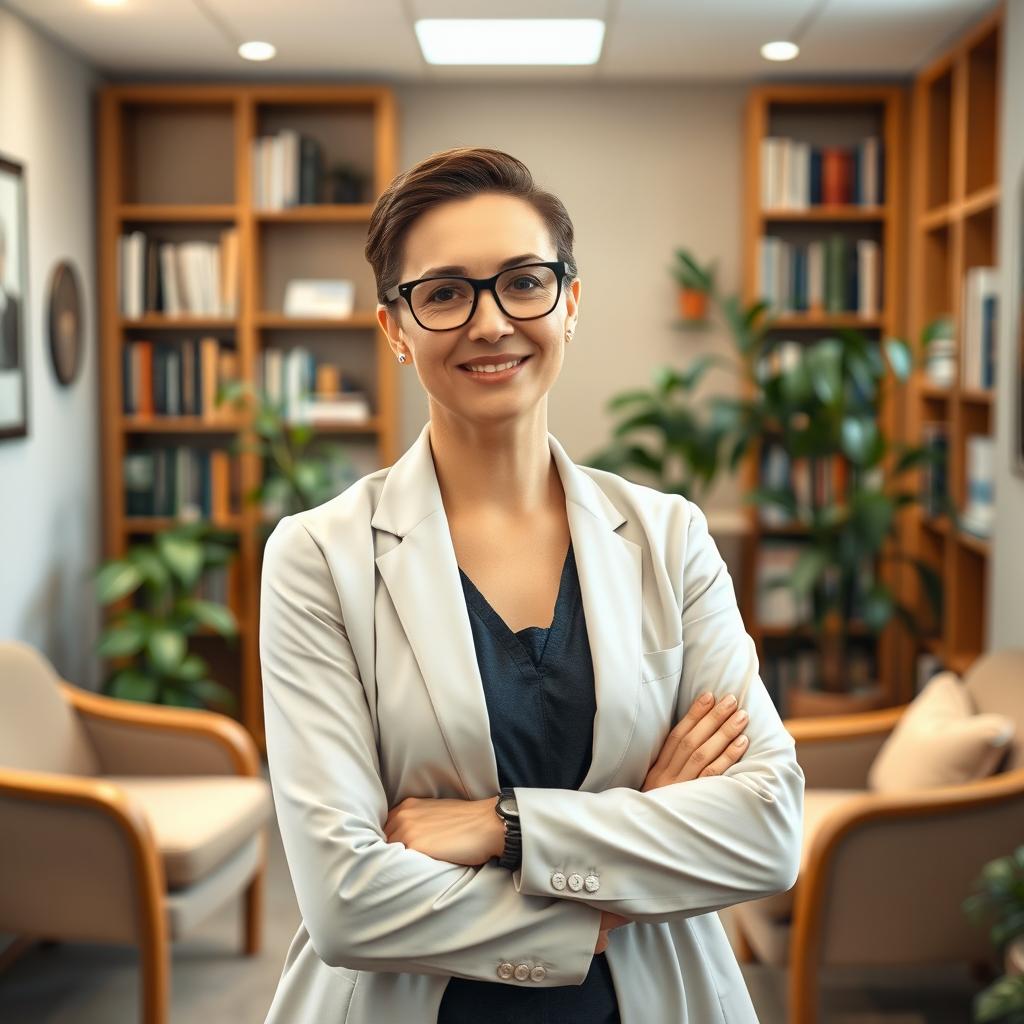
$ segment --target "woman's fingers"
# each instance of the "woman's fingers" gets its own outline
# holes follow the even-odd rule
[[[735,702],[728,703],[723,699],[691,729],[681,736],[668,761],[668,771],[688,779],[697,778],[708,765],[722,754],[746,727],[747,717],[745,710],[737,710]]]
[[[736,710],[735,702],[703,703],[698,699],[667,737],[655,763],[649,771],[644,790],[696,778],[702,775],[719,773],[741,758],[745,745],[732,745],[746,725],[746,714]]]

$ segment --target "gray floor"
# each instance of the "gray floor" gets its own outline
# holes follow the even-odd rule
[[[240,955],[242,928],[240,906],[228,906],[186,940],[173,945],[171,1024],[262,1024],[277,983],[286,951],[299,919],[277,829],[272,831],[266,891],[263,952],[251,960]],[[0,978],[0,1023],[5,1024],[131,1024],[138,1019],[139,992],[136,954],[131,948],[68,943],[33,948]],[[844,971],[824,974],[825,993],[822,1024],[968,1024],[971,1020],[971,994],[978,989],[965,972],[904,972],[894,978],[887,972]],[[785,1024],[785,974],[777,969],[750,965],[744,972],[761,1024]]]

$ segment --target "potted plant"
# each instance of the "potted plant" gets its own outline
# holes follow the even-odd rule
[[[819,650],[818,695],[834,704],[849,703],[846,675],[847,652],[854,629],[877,633],[897,616],[916,632],[922,626],[876,570],[885,563],[907,563],[918,576],[937,622],[940,618],[940,581],[929,565],[898,550],[894,533],[901,510],[924,497],[907,483],[910,474],[936,456],[929,450],[894,441],[878,422],[879,403],[890,380],[906,381],[914,362],[909,345],[898,339],[874,340],[850,329],[797,348],[783,367],[771,368],[767,358],[776,342],[768,334],[772,322],[763,301],[744,306],[736,296],[719,297],[713,286],[709,292],[729,327],[735,349],[728,358],[702,357],[685,370],[659,369],[653,391],[631,391],[611,398],[608,410],[627,414],[614,429],[615,441],[589,464],[617,471],[635,467],[654,474],[661,489],[686,493],[708,486],[720,471],[735,471],[743,457],[772,437],[786,453],[808,464],[813,479],[819,465],[840,466],[838,492],[827,502],[815,488],[798,494],[791,479],[753,491],[746,499],[759,506],[781,509],[804,548],[794,570],[777,584],[791,589],[805,616],[793,629],[809,628]],[[716,395],[698,403],[689,394],[708,368],[717,363],[729,368],[739,377],[739,398]],[[678,455],[684,466],[670,469],[670,455]]]
[[[312,425],[304,422],[292,422],[287,418],[284,403],[273,400],[267,393],[256,389],[246,381],[232,381],[218,389],[217,403],[231,405],[239,412],[249,411],[250,419],[232,443],[232,450],[238,452],[254,452],[262,457],[264,470],[261,481],[244,495],[245,502],[260,504],[262,511],[260,526],[264,541],[281,517],[319,505],[344,490],[357,477],[352,461],[342,445],[317,443],[320,439]],[[255,439],[252,443],[245,437],[250,430]]]
[[[204,629],[236,641],[237,622],[231,608],[196,596],[195,591],[205,572],[211,567],[225,566],[235,557],[234,534],[203,522],[184,522],[154,536],[152,542],[132,545],[123,557],[106,561],[94,574],[97,595],[102,605],[123,605],[111,617],[94,648],[100,656],[123,661],[103,680],[102,691],[122,699],[189,707],[212,707],[225,712],[238,706],[233,692],[212,678],[206,661],[189,648],[192,637]]]
[[[974,883],[974,892],[963,901],[963,909],[973,924],[980,925],[988,918],[994,918],[990,932],[990,940],[1003,959],[1006,972],[975,997],[973,1007],[973,1021],[977,1024],[1022,1024],[1024,1020],[1024,846],[1019,846],[1012,854],[989,862]]]
[[[670,269],[680,287],[679,296],[679,306],[683,327],[705,326],[707,317],[709,298],[714,289],[716,266],[715,262],[703,268],[687,250],[681,248],[676,250],[676,262]]]

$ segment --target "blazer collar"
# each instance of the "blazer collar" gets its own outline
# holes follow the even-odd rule
[[[399,536],[402,542],[375,557],[376,564],[410,643],[467,798],[483,799],[498,793],[498,777],[481,677],[456,556],[433,462],[428,421],[413,444],[388,470],[370,526]],[[592,762],[580,790],[599,791],[612,787],[634,729],[640,694],[642,549],[616,531],[629,520],[591,476],[574,463],[550,431],[547,437],[565,495],[567,516],[574,550],[595,677],[596,701]]]

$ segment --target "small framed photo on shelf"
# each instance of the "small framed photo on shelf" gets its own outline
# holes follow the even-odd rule
[[[27,381],[26,308],[28,291],[27,224],[24,171],[22,165],[0,156],[0,439],[26,436],[28,432]]]

